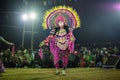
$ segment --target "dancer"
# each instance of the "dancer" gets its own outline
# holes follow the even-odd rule
[[[0,59],[0,77],[2,77],[2,63]]]
[[[47,12],[46,14],[44,19],[46,20],[44,22],[46,23],[45,26],[43,22],[43,26],[44,28],[46,27],[50,29],[51,29],[50,34],[45,40],[40,43],[40,47],[44,46],[42,45],[48,45],[49,43],[50,47],[50,50],[54,57],[54,65],[56,69],[55,75],[56,75],[60,74],[59,70],[60,66],[59,62],[62,61],[62,75],[66,75],[66,72],[65,71],[67,67],[68,63],[68,58],[69,54],[73,52],[74,50],[74,44],[75,38],[72,32],[74,28],[75,28],[79,27],[80,23],[79,17],[78,16],[76,12],[72,8],[63,6],[58,6],[60,7],[56,7]],[[47,14],[49,12],[51,13]]]
[[[5,70],[5,68],[1,60],[0,61],[0,77],[2,77],[2,72],[6,71]]]

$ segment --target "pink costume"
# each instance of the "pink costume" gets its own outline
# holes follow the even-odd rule
[[[68,54],[73,52],[74,50],[74,40],[75,40],[73,35],[72,32],[67,33],[65,29],[59,29],[56,33],[53,29],[52,33],[54,33],[54,36],[53,34],[48,36],[44,42],[47,46],[48,43],[50,43],[50,50],[51,52],[54,56],[54,64],[56,68],[59,68],[59,61],[62,60],[62,67],[65,68],[67,67],[68,63]],[[56,18],[56,22],[58,25],[58,21],[64,21],[64,18],[61,16],[60,16]]]
[[[74,50],[74,43],[75,39],[73,34],[72,34],[72,30],[74,29],[80,27],[80,19],[77,13],[72,7],[66,6],[57,6],[59,7],[55,7],[47,11],[46,11],[45,15],[43,19],[44,20],[42,25],[44,29],[52,29],[52,34],[49,35],[44,41],[40,43],[40,47],[44,45],[45,43],[47,46],[49,42],[49,44],[51,53],[54,55],[54,64],[56,68],[59,68],[59,60],[62,60],[62,67],[65,68],[67,67],[68,61],[68,56],[70,52],[71,54]],[[65,22],[64,23],[64,29],[63,29],[58,26],[58,22],[61,21]],[[41,49],[39,54],[42,58],[42,52]],[[59,29],[57,31],[57,28],[61,28]],[[71,30],[68,29],[73,29]],[[68,26],[65,26],[66,25]]]
[[[74,41],[72,41],[71,42],[70,37],[75,37],[71,34],[73,33],[69,33],[67,34],[66,34],[62,36],[57,35],[57,37],[55,34],[54,39],[53,37],[50,41],[50,50],[51,52],[54,56],[54,64],[56,68],[59,68],[59,62],[58,64],[59,60],[62,60],[62,67],[66,68],[68,64],[68,54],[73,52],[74,50]],[[63,39],[65,40],[62,40]]]
[[[62,60],[62,67],[66,68],[68,63],[68,54],[73,52],[74,50],[74,41],[70,41],[72,40],[69,38],[74,37],[70,31],[69,33],[62,36],[57,35],[53,36],[54,35],[49,35],[46,39],[45,41],[44,39],[45,44],[48,44],[50,41],[50,50],[51,52],[54,56],[54,64],[56,68],[59,68],[59,62],[58,64],[59,60]],[[63,39],[65,40],[62,40]]]

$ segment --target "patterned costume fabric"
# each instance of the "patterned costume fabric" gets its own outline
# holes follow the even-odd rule
[[[56,68],[59,68],[60,65],[59,64],[60,59],[62,62],[62,67],[65,68],[67,67],[68,61],[68,56],[70,52],[71,54],[74,50],[74,44],[75,38],[73,34],[72,35],[72,30],[76,28],[80,27],[80,21],[79,17],[77,13],[73,8],[64,6],[57,6],[59,7],[55,7],[45,13],[43,24],[43,28],[46,29],[52,29],[49,36],[42,42],[41,42],[40,46],[44,45],[48,45],[49,42],[50,44],[49,43],[50,47],[50,50],[51,52],[54,56],[54,64]],[[68,25],[64,27],[67,28],[68,28],[69,31],[67,33],[66,29],[60,29],[56,31],[56,28],[59,28],[58,23],[59,21],[63,21],[65,25]],[[41,50],[40,52],[40,56],[42,54]]]

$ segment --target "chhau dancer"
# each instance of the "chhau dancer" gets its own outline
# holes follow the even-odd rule
[[[47,38],[40,43],[40,47],[42,47],[44,45],[48,45],[50,46],[50,50],[54,57],[54,65],[56,69],[56,73],[55,73],[56,75],[60,74],[59,69],[60,65],[59,63],[60,59],[62,62],[62,66],[63,70],[62,71],[62,75],[66,75],[65,69],[67,68],[68,62],[68,55],[74,51],[74,44],[75,38],[72,32],[73,30],[74,29],[80,27],[80,21],[79,17],[77,13],[73,8],[64,6],[57,6],[59,7],[55,7],[46,12],[44,18],[43,18],[44,20],[43,25],[42,23],[44,29],[51,29],[50,34]],[[40,52],[40,56],[42,54],[41,50]]]

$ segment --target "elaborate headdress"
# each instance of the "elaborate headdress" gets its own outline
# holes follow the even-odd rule
[[[61,21],[65,22],[64,16],[63,18],[61,15],[57,17],[55,21],[56,23],[57,25],[59,21]]]
[[[80,19],[77,13],[73,8],[65,6],[59,6],[55,7],[47,11],[46,12],[43,19],[44,19],[43,24],[42,25],[44,29],[51,29],[56,27],[59,20],[60,20],[64,21],[67,25],[69,27],[74,29],[75,28],[81,27],[80,26]]]

